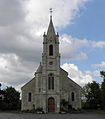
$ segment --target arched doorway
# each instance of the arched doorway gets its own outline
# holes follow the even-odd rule
[[[48,112],[55,112],[55,101],[53,97],[50,97],[48,100]]]

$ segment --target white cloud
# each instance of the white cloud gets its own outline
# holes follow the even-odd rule
[[[34,0],[5,0],[1,0],[0,3],[0,82],[1,82],[5,85],[10,85],[14,86],[18,89],[25,83],[29,80],[30,80],[33,75],[32,73],[35,71],[41,59],[42,45],[42,35],[44,31],[46,31],[48,25],[49,13],[49,8],[52,7],[54,11],[53,14],[54,18],[53,19],[54,22],[56,27],[59,28],[65,27],[69,24],[73,23],[73,19],[79,15],[80,13],[80,8],[84,7],[84,4],[88,1],[86,0]],[[60,40],[60,47],[61,55],[65,58],[70,58],[78,60],[88,58],[86,54],[84,52],[80,52],[77,56],[76,51],[79,49],[85,47],[89,47],[90,44],[95,47],[95,44],[97,44],[96,46],[100,48],[104,46],[104,42],[100,43],[98,42],[94,42],[93,44],[89,41],[85,39],[82,40],[77,38],[73,38],[72,36],[65,35],[61,35]],[[87,82],[92,80],[92,76],[87,73],[84,74],[84,73],[78,69],[78,67],[72,64],[73,65],[70,65],[72,68],[70,75],[73,78],[82,85],[86,83]],[[78,73],[77,77],[76,73]]]
[[[93,64],[94,68],[95,67],[105,68],[105,62],[104,61],[99,64]]]
[[[73,22],[73,19],[77,16],[78,16],[80,9],[81,8],[83,7],[86,0],[43,0],[45,1],[39,0],[0,0],[0,82],[5,85],[11,85],[17,87],[19,90],[20,86],[30,80],[32,76],[32,72],[34,72],[38,65],[41,59],[42,45],[42,35],[44,31],[46,31],[48,25],[49,13],[49,8],[52,7],[54,11],[53,13],[55,26],[59,28],[60,28],[64,27]]]
[[[90,75],[90,72],[85,71],[83,72],[80,70],[78,68],[75,64],[70,64],[66,63],[61,66],[61,67],[68,72],[69,77],[74,81],[80,85],[83,86],[89,82],[93,82],[91,81],[94,80],[92,76],[92,72]]]
[[[13,54],[0,54],[0,81],[4,86],[8,85],[6,86],[13,86],[18,87],[18,85],[21,85],[27,81],[29,81],[32,77],[33,72],[35,68],[36,67],[30,65],[34,65],[30,62],[29,64],[29,62],[25,62],[20,59],[19,58],[17,55]]]
[[[61,55],[63,59],[69,59],[67,58],[75,60],[86,59],[88,58],[87,54],[84,52],[78,52],[78,51],[83,49],[81,48],[84,48],[88,50],[96,48],[104,48],[105,46],[105,41],[97,41],[97,42],[92,40],[91,42],[91,40],[83,39],[76,38],[66,34],[64,34],[60,36],[60,49]]]
[[[85,71],[87,74],[92,75],[90,76],[97,78],[95,77],[100,77],[100,70],[95,70],[93,71]]]
[[[76,38],[73,37],[69,35],[63,34],[65,35],[61,35],[60,38],[60,51],[63,58],[79,59],[81,58],[79,57],[82,56],[84,57],[81,57],[82,60],[82,58],[85,59],[87,58],[87,55],[86,54],[82,52],[78,55],[76,53],[76,56],[72,56],[75,55],[76,51],[79,49],[83,48],[84,47],[88,47],[88,40],[84,39],[83,40]]]
[[[104,48],[105,46],[105,41],[101,41],[97,42],[93,41],[95,42],[92,42],[93,47],[98,48]]]
[[[49,12],[49,8],[53,8],[53,10],[54,22],[57,27],[62,27],[63,25],[63,27],[71,23],[73,19],[74,19],[76,15],[77,16],[81,7],[83,7],[85,2],[87,2],[87,0],[43,0],[45,1],[39,0],[25,0],[25,7],[27,11],[26,21],[30,22],[34,25],[38,26],[38,27],[45,24],[45,26],[47,25],[48,17]],[[46,19],[47,17],[47,20]]]
[[[88,57],[86,53],[82,52],[80,52],[80,53],[75,55],[71,55],[70,60],[83,60],[88,59]]]

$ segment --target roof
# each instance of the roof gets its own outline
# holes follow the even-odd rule
[[[60,67],[60,70],[67,74],[68,76],[68,72],[63,69]]]
[[[62,72],[66,73],[67,77],[71,82],[75,84],[79,87],[81,88],[81,86],[80,86],[74,81],[70,78],[68,76],[68,72],[61,68],[60,67],[61,71],[64,71]]]
[[[50,17],[50,21],[47,33],[48,36],[55,36],[55,31],[52,20],[52,17]]]
[[[42,71],[42,66],[41,63],[36,71],[36,73],[41,73]]]
[[[32,81],[36,78],[35,77],[33,78],[28,82],[21,87],[21,90]]]
[[[82,89],[82,87],[70,78],[68,76],[68,78],[71,82],[75,84],[80,88]]]

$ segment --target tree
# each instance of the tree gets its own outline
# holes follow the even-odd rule
[[[93,83],[89,83],[86,85],[85,86],[83,89],[84,89],[86,100],[85,106],[87,106],[84,108],[92,109],[96,109],[100,107],[101,105],[101,99],[100,98],[101,92],[99,83],[98,83],[95,81],[91,82]]]
[[[8,88],[3,91],[5,92],[3,106],[4,104],[3,109],[8,110],[15,110],[20,109],[20,93],[19,92],[14,89],[16,88],[10,87],[6,87]]]
[[[105,109],[105,71],[100,71],[100,74],[103,79],[103,81],[101,85],[101,89],[102,97],[102,109]]]
[[[104,80],[105,78],[105,71],[100,71],[101,78],[102,76]]]
[[[67,101],[64,99],[62,99],[60,103],[61,103],[61,111],[68,111],[68,101]]]
[[[1,89],[2,84],[0,82],[0,111],[2,108],[4,96],[4,91],[2,90]]]
[[[1,86],[2,86],[0,82],[0,89],[1,91]]]

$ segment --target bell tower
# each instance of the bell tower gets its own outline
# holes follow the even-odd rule
[[[60,68],[60,60],[59,45],[59,37],[58,33],[55,33],[55,30],[53,25],[52,16],[52,10],[49,12],[51,13],[50,16],[50,22],[48,28],[47,33],[44,33],[43,38],[43,46],[42,61],[42,83],[43,81],[42,89],[43,91],[48,93],[48,92],[52,93],[51,92],[55,93],[53,92],[59,92],[59,84]]]

